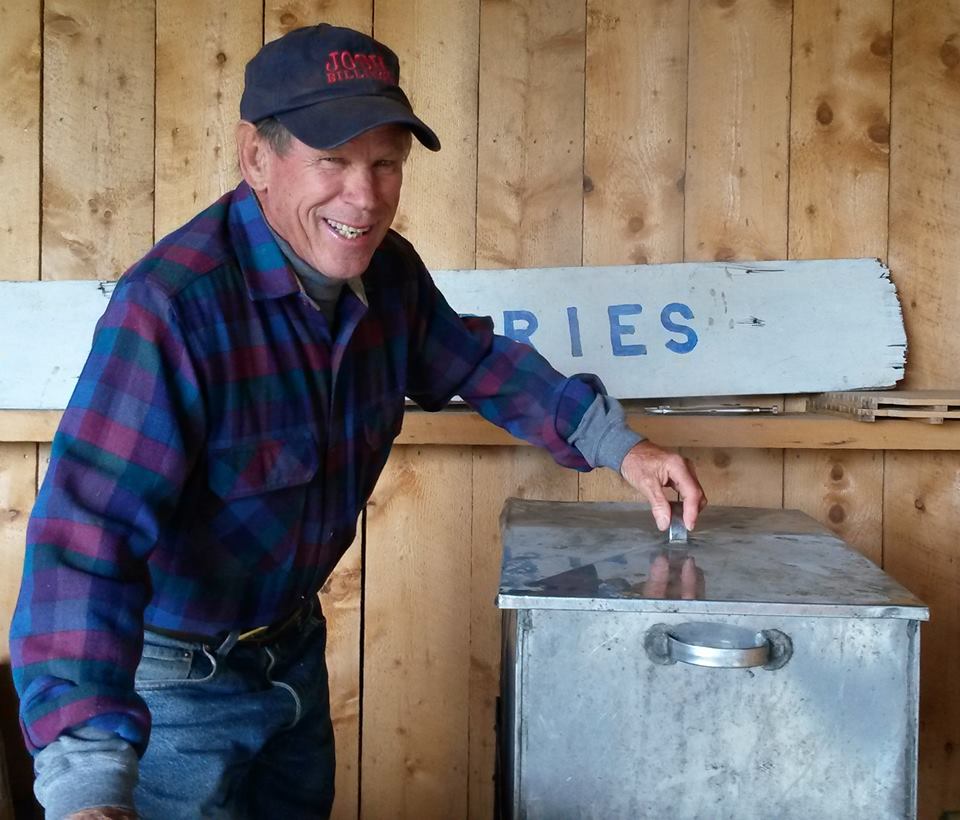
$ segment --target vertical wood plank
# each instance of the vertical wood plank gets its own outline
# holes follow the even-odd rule
[[[345,820],[359,816],[360,751],[360,715],[361,709],[360,684],[362,555],[360,534],[325,583],[320,594],[322,610],[327,622],[327,640],[326,659],[328,671],[331,716],[334,728],[336,761],[335,798],[330,820]]]
[[[148,249],[152,240],[154,35],[154,3],[126,0],[92,3],[81,0],[49,0],[44,4],[43,87],[42,279],[85,278],[114,278]]]
[[[585,159],[583,226],[583,265],[648,264],[682,261],[687,73],[688,3],[684,0],[588,0],[587,25]]]
[[[404,190],[394,227],[413,243],[429,268],[473,268],[475,261],[476,229],[476,173],[479,13],[479,0],[376,0],[373,35],[394,50],[400,58],[401,83],[417,113],[437,134],[444,148],[438,153],[430,152],[416,142],[405,168]]]
[[[591,0],[587,3],[583,239],[583,265],[646,264],[682,260],[688,47],[688,3],[680,0]],[[616,473],[602,469],[579,475],[580,499],[637,501],[637,494]]]
[[[3,663],[9,664],[8,640],[10,620],[18,594],[22,571],[27,520],[34,501],[37,464],[37,445],[30,443],[0,445],[0,549],[3,559],[3,566],[7,569],[0,578],[0,644]]]
[[[878,565],[882,563],[883,453],[878,451],[811,451],[793,450],[787,452],[785,461],[784,506],[801,510],[815,518]]]
[[[960,351],[960,336],[945,331],[960,313],[960,290],[956,286],[956,261],[960,252],[960,199],[956,195],[960,161],[960,144],[956,138],[960,124],[960,3],[953,1],[932,4],[917,0],[896,0],[894,24],[890,180],[890,221],[889,264],[900,294],[909,346],[905,381],[900,386],[909,389],[960,387],[960,371],[955,367]]]
[[[769,259],[784,258],[787,236],[787,158],[789,117],[791,1],[765,0],[715,0],[691,4],[688,126],[685,216],[685,259],[692,260]]]
[[[348,27],[368,34],[372,32],[373,20],[373,0],[266,0],[264,15],[265,41],[270,41],[291,30],[305,26],[323,23]]]
[[[14,799],[19,805],[33,805],[32,792],[33,773],[32,761],[25,748],[18,721],[18,699],[13,688],[10,670],[9,641],[9,626],[18,595],[22,574],[27,520],[35,498],[35,481],[37,465],[37,445],[30,443],[0,444],[0,560],[4,569],[0,577],[0,666],[4,670],[0,689],[0,725]]]
[[[234,130],[239,117],[239,106],[245,65],[261,46],[263,34],[263,4],[258,0],[237,0],[227,5],[211,0],[160,0],[157,7],[156,90],[156,232],[158,238],[172,231],[238,183],[240,177],[236,159]]]
[[[795,6],[793,40],[790,157],[790,258],[886,257],[889,168],[892,0],[872,0],[868,3],[847,0],[812,0]]]
[[[957,749],[960,744],[960,702],[957,697],[957,681],[960,676],[960,657],[956,651],[960,641],[960,600],[956,594],[960,584],[956,523],[960,516],[960,453],[924,453],[892,451],[887,452],[883,517],[885,569],[930,606],[930,621],[921,628],[921,672],[918,817],[933,819],[960,807],[960,781],[957,777]]]
[[[482,4],[480,54],[479,178],[477,192],[477,267],[518,267],[580,264],[582,243],[584,36],[584,0],[533,0],[529,2],[489,2]]]
[[[0,183],[4,192],[0,207],[0,256],[5,262],[4,279],[37,279],[39,267],[40,161],[40,24],[41,16],[39,0],[32,2],[7,1],[0,3],[0,101]]]
[[[789,258],[886,257],[889,166],[891,39],[892,0],[873,0],[869,4],[850,0],[817,0],[795,5],[792,61]],[[882,560],[883,454],[870,452],[791,451],[784,463],[784,506],[801,509],[816,518],[877,563]]]
[[[364,680],[361,813],[364,818],[405,817],[442,820],[466,816],[469,647],[471,460],[470,447],[396,447],[368,506],[364,648]]]
[[[909,344],[905,388],[956,388],[960,381],[955,364],[960,353],[960,341],[948,330],[960,311],[960,294],[956,286],[955,261],[960,250],[960,199],[956,196],[960,149],[955,136],[960,128],[960,2],[928,3],[919,0],[897,0],[894,7],[891,124],[889,264],[901,298]],[[944,811],[960,809],[960,791],[955,750],[960,739],[960,720],[955,687],[960,616],[956,595],[960,554],[956,540],[958,469],[957,454],[890,453],[886,455],[884,499],[884,567],[931,606],[931,621],[922,630],[919,817],[934,818]]]
[[[684,255],[686,260],[783,259],[787,249],[787,206],[791,0],[712,0],[690,5],[690,19]],[[691,449],[683,452],[694,461],[712,503],[754,503],[761,506],[782,505],[783,455],[779,450],[719,450],[714,453]]]
[[[5,195],[0,206],[0,256],[5,262],[4,279],[36,280],[39,276],[41,62],[40,46],[42,13],[39,2],[0,2],[0,178]],[[0,783],[0,817],[11,818],[11,800],[25,807],[32,804],[32,762],[25,749],[18,724],[18,700],[12,686],[9,666],[8,627],[17,598],[22,571],[26,521],[33,502],[37,455],[36,444],[0,444],[0,553],[4,570],[0,578],[0,667],[3,671],[0,687],[0,730],[4,752],[0,759],[6,771]]]
[[[526,2],[484,2],[481,7],[477,213],[477,267],[521,267],[581,264],[582,253],[585,13],[584,0],[534,0]],[[494,815],[495,701],[499,689],[500,645],[500,615],[495,605],[500,567],[499,513],[507,496],[577,500],[577,474],[557,467],[546,453],[526,448],[474,448],[474,473],[470,653],[469,752],[469,818],[488,818]]]

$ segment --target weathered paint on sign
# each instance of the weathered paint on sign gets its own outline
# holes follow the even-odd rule
[[[645,266],[435,272],[435,279],[451,305],[460,312],[493,316],[498,331],[538,348],[560,371],[597,373],[614,396],[630,398],[812,392],[893,386],[903,374],[906,340],[900,307],[887,269],[875,259],[744,263],[687,263]],[[0,282],[0,409],[60,409],[66,405],[87,354],[95,324],[105,307],[114,283],[87,281],[49,281],[41,282]]]
[[[105,281],[72,280],[64,281],[0,282],[0,409],[63,409],[71,395],[89,351],[96,322],[104,312],[115,283]]]

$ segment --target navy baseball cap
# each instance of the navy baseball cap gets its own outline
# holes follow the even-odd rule
[[[408,99],[399,86],[399,61],[395,53],[378,41],[357,31],[325,24],[293,30],[266,45],[248,62],[245,72],[245,85],[240,104],[241,119],[254,123],[268,117],[274,117],[302,142],[319,149],[334,148],[375,127],[393,124],[408,127],[422,144],[434,152],[441,148],[435,133],[415,115]]]

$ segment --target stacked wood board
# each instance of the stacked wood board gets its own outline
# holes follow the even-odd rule
[[[960,419],[960,390],[916,390],[912,391],[864,391],[828,392],[809,398],[807,404],[808,411],[823,410],[841,413],[864,421],[872,421],[884,417],[916,419],[933,424],[941,424],[946,419]]]

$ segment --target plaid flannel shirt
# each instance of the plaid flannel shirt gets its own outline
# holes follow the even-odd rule
[[[368,305],[344,287],[333,332],[306,296],[267,227],[251,190],[243,183],[157,245],[122,277],[96,330],[92,349],[54,441],[51,464],[29,522],[24,577],[11,631],[11,652],[26,744],[34,753],[74,726],[92,726],[118,734],[142,751],[149,735],[149,714],[132,686],[141,651],[144,622],[167,629],[204,634],[274,622],[316,593],[354,537],[357,517],[375,485],[403,419],[405,395],[427,410],[439,410],[457,393],[487,419],[547,450],[564,466],[589,469],[581,454],[567,442],[599,389],[586,378],[564,379],[530,348],[494,334],[489,319],[458,317],[439,293],[412,247],[394,232],[388,234],[363,277]]]

